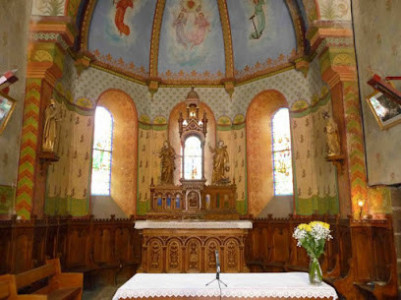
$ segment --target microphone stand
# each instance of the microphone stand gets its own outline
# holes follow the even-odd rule
[[[215,281],[217,281],[219,286],[219,289],[221,289],[220,284],[221,282],[226,288],[227,286],[228,285],[221,280],[220,279],[220,266],[219,255],[218,250],[215,250],[216,264],[216,275],[215,279],[211,280],[210,282],[206,283],[206,287]]]

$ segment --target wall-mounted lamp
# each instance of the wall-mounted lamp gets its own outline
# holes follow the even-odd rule
[[[363,200],[359,200],[358,202],[359,210],[360,208],[359,213],[359,219],[362,220],[362,214],[363,210],[364,202]]]

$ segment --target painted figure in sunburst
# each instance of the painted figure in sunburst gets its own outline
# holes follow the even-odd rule
[[[175,29],[176,40],[178,44],[180,44],[187,49],[191,49],[202,44],[210,30],[210,23],[205,13],[202,9],[202,2],[199,0],[186,0],[180,2],[180,10],[172,24]]]

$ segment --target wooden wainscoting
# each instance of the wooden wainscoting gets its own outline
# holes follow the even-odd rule
[[[307,271],[309,260],[304,249],[297,246],[292,234],[298,224],[318,220],[329,223],[334,239],[326,243],[326,250],[320,261],[324,275],[324,279],[335,287],[337,291],[348,299],[397,299],[397,276],[394,237],[391,216],[383,220],[369,220],[357,221],[326,216],[292,217],[280,219],[271,217],[264,219],[252,219],[253,227],[246,237],[242,232],[239,239],[221,239],[218,233],[215,238],[207,239],[205,235],[191,233],[187,235],[179,233],[175,239],[163,239],[163,232],[154,233],[145,240],[134,227],[136,218],[98,220],[91,217],[85,218],[48,218],[23,221],[16,220],[0,221],[0,258],[0,273],[19,273],[43,265],[47,258],[59,258],[64,271],[78,271],[84,273],[86,288],[102,283],[113,284],[116,279],[125,280],[132,276],[142,261],[142,248],[146,248],[145,258],[147,272],[215,272],[214,258],[208,257],[206,249],[219,248],[222,252],[221,260],[226,268],[230,265],[230,250],[244,251],[246,265],[251,272],[290,271]],[[181,263],[176,265],[175,257],[181,259]],[[233,272],[246,270],[228,270]],[[159,256],[155,250],[160,249]]]
[[[135,219],[115,219],[112,215],[111,219],[77,218],[49,218],[39,219],[33,218],[27,221],[21,221],[14,218],[7,221],[0,221],[0,253],[4,259],[0,259],[0,274],[10,273],[14,274],[26,271],[44,264],[47,258],[59,258],[64,271],[74,271],[84,273],[85,287],[90,288],[97,284],[114,284],[117,278],[128,279],[134,274],[141,260],[141,240],[138,231],[134,229]]]
[[[296,246],[296,241],[292,236],[295,228],[301,223],[308,223],[313,220],[319,220],[329,223],[333,240],[327,242],[325,251],[320,260],[325,281],[333,285],[339,293],[349,299],[397,299],[397,276],[395,247],[391,216],[383,220],[371,220],[355,221],[326,216],[292,217],[281,219],[276,219],[271,216],[269,218],[253,220],[253,228],[249,233],[246,243],[246,260],[251,271],[257,272],[274,271],[307,271],[309,260],[305,250]]]

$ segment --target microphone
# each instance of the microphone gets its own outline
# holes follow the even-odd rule
[[[216,266],[216,279],[219,279],[220,269],[220,265],[219,254],[218,250],[215,250],[215,254]]]

